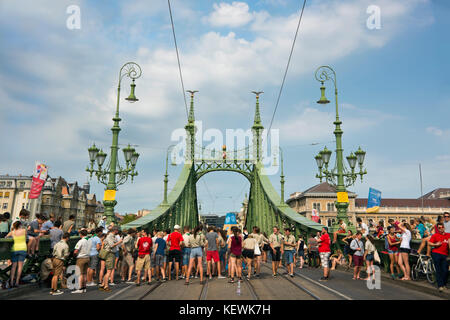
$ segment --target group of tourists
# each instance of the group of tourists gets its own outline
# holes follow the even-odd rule
[[[297,237],[289,227],[282,230],[275,226],[269,237],[256,226],[250,232],[234,227],[227,231],[211,226],[205,228],[201,225],[194,227],[174,225],[173,229],[148,231],[131,229],[123,231],[112,223],[107,226],[105,215],[96,226],[76,230],[73,216],[63,223],[52,216],[37,215],[36,219],[28,221],[29,212],[23,208],[18,218],[13,221],[9,232],[3,231],[4,217],[0,217],[0,232],[14,239],[11,255],[11,275],[8,287],[19,286],[24,259],[36,257],[41,237],[48,236],[51,242],[51,266],[53,272],[50,295],[63,295],[57,284],[64,285],[65,267],[69,258],[76,258],[78,285],[71,293],[85,293],[88,286],[97,286],[99,290],[108,292],[115,283],[117,276],[124,282],[138,286],[151,282],[185,279],[184,284],[189,285],[190,279],[199,277],[202,284],[206,277],[228,278],[228,282],[242,281],[244,275],[248,280],[260,277],[262,263],[267,263],[270,256],[272,276],[276,278],[283,263],[288,276],[295,277],[294,267],[303,268],[306,263],[311,267],[322,267],[323,275],[318,281],[328,281],[332,270],[344,265],[348,268],[353,264],[353,279],[369,280],[375,277],[374,263],[381,262],[374,240],[384,238],[386,251],[391,261],[390,270],[393,279],[410,280],[409,256],[411,252],[411,242],[413,230],[419,230],[423,240],[418,252],[425,249],[435,264],[439,291],[445,290],[448,270],[447,259],[449,251],[449,213],[444,213],[443,222],[438,221],[431,229],[420,219],[413,229],[410,223],[390,220],[386,231],[378,229],[375,234],[358,218],[355,233],[348,229],[343,221],[339,221],[339,230],[330,235],[326,227],[304,239],[301,235]],[[81,237],[71,254],[68,241],[74,233]],[[337,244],[339,234],[343,234],[343,251]],[[365,264],[367,276],[363,279],[360,275]]]

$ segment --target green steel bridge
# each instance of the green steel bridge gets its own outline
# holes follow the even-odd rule
[[[254,120],[252,128],[252,145],[242,150],[228,151],[225,158],[214,150],[201,149],[197,145],[195,139],[194,92],[191,92],[191,99],[187,125],[185,126],[186,134],[186,151],[185,162],[181,173],[174,187],[168,196],[149,214],[133,222],[123,225],[122,229],[134,228],[151,230],[172,228],[176,224],[183,226],[187,225],[193,227],[199,224],[196,183],[205,175],[212,172],[223,171],[238,173],[244,176],[250,183],[248,210],[245,220],[245,226],[250,229],[254,226],[260,226],[261,232],[271,233],[273,226],[292,228],[297,235],[321,230],[322,225],[314,222],[300,215],[289,207],[284,201],[284,176],[281,177],[281,197],[276,191],[264,169],[262,162],[262,136],[264,128],[261,123],[259,100],[259,93],[255,92],[256,96],[256,102]]]

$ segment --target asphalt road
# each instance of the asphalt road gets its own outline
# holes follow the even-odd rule
[[[336,270],[332,273],[329,281],[323,282],[318,282],[322,274],[322,269],[296,269],[296,276],[292,278],[286,276],[284,269],[280,270],[281,275],[275,278],[271,277],[270,262],[262,268],[261,277],[241,282],[239,291],[237,282],[232,284],[228,283],[228,279],[220,279],[214,278],[201,285],[199,279],[191,279],[190,285],[184,285],[184,280],[174,280],[163,283],[153,280],[152,285],[144,284],[138,286],[122,283],[112,286],[112,292],[104,292],[95,287],[88,287],[85,294],[73,294],[67,289],[62,296],[50,296],[50,288],[34,288],[13,299],[40,300],[435,300],[443,299],[441,297],[406,288],[382,278],[379,288],[369,289],[366,282],[361,280],[353,280],[350,273]]]

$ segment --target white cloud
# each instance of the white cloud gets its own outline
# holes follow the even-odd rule
[[[427,133],[434,135],[438,137],[446,137],[444,138],[450,137],[450,129],[447,129],[443,130],[439,128],[432,126],[426,128]]]
[[[243,26],[247,24],[253,19],[253,15],[249,11],[249,7],[247,3],[243,2],[232,2],[231,4],[223,2],[217,4],[213,4],[214,11],[207,17],[206,21],[210,23],[213,27],[239,27]]]

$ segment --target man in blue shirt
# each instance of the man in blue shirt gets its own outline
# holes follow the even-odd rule
[[[87,241],[91,242],[91,248],[89,256],[89,262],[87,276],[87,282],[86,286],[94,286],[96,285],[93,280],[94,273],[97,268],[99,260],[98,254],[101,247],[101,241],[97,234],[102,233],[102,229],[101,228],[97,228],[93,237],[92,237]]]
[[[423,238],[428,236],[428,233],[426,228],[424,224],[424,221],[422,219],[418,219],[419,223],[416,227],[420,234],[422,240]]]
[[[46,234],[54,225],[54,221],[55,219],[53,214],[50,214],[50,219],[48,220],[46,219],[48,218],[43,215],[42,216],[42,220],[45,221],[42,225],[42,226],[41,230],[45,232]]]

